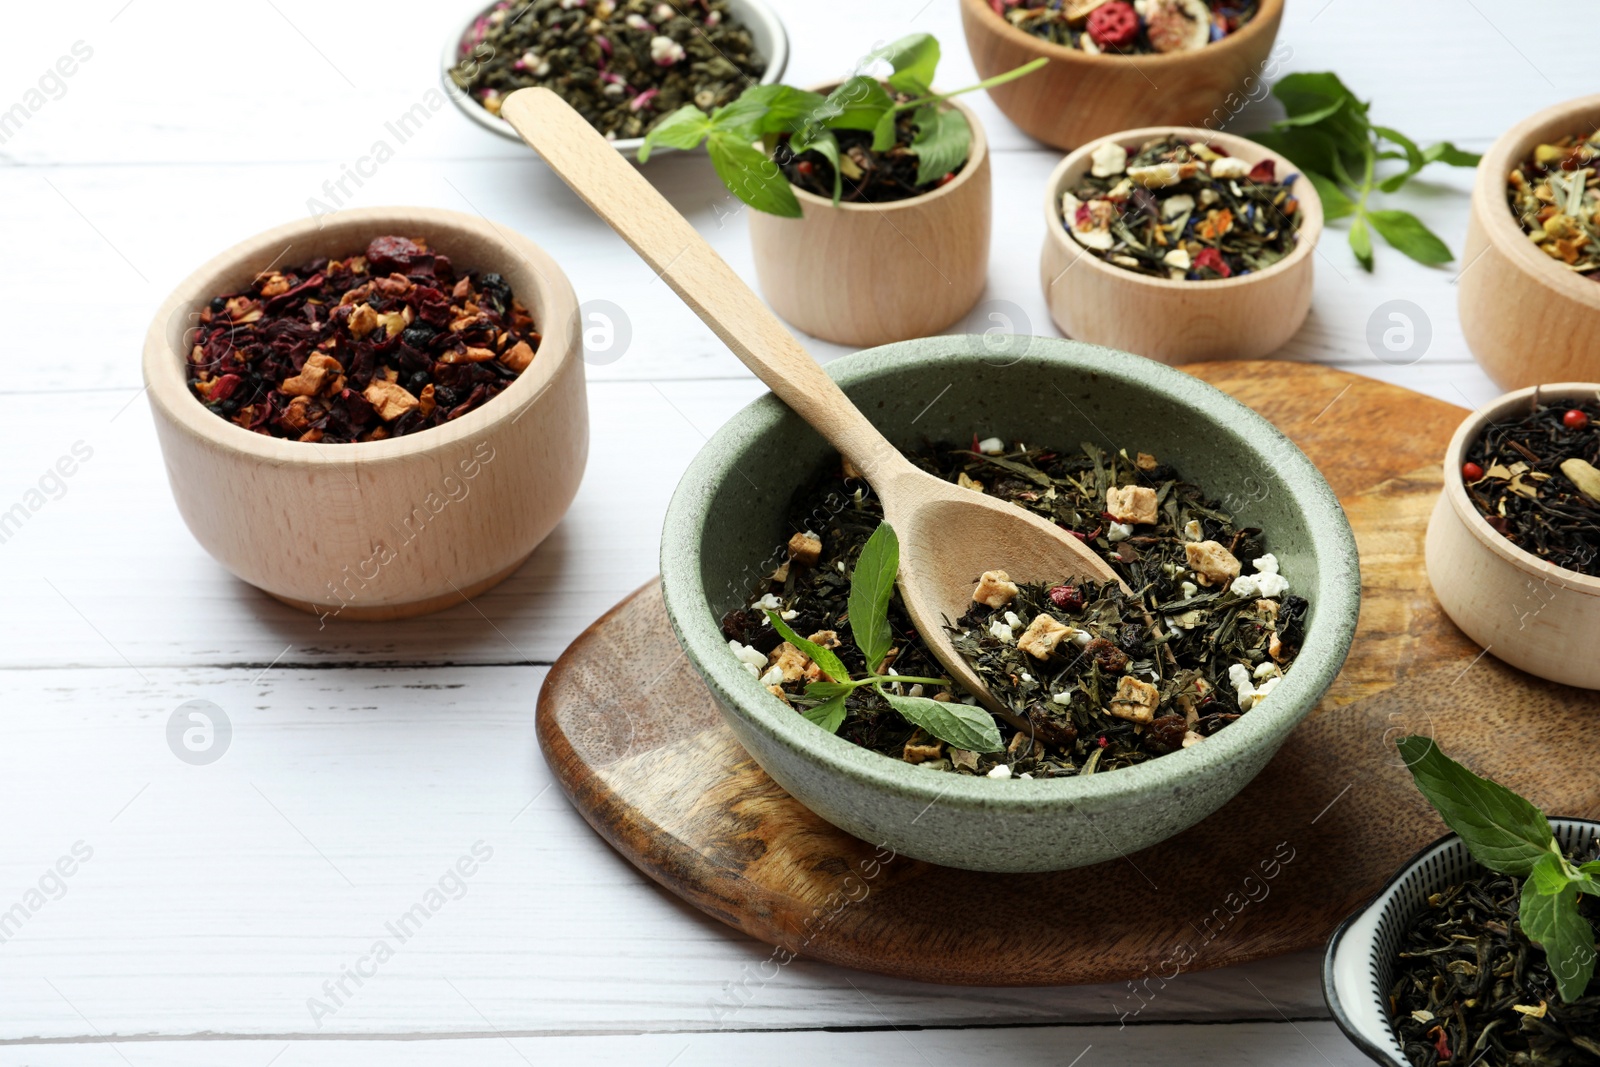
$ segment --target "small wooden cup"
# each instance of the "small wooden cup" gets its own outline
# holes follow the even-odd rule
[[[975,113],[957,101],[950,102],[965,115],[973,131],[969,160],[951,182],[921,196],[884,204],[841,203],[795,188],[804,216],[794,220],[751,210],[749,228],[757,276],[763,296],[780,316],[805,333],[837,344],[864,347],[938,334],[968,314],[986,287],[991,227],[991,174],[986,135]]]
[[[1195,281],[1155,278],[1118,267],[1089,252],[1069,234],[1061,219],[1060,198],[1090,168],[1092,150],[1109,139],[1132,151],[1149,140],[1173,134],[1208,143],[1252,164],[1272,158],[1281,179],[1300,169],[1284,157],[1244,138],[1195,128],[1153,127],[1120,132],[1086,145],[1064,158],[1047,181],[1044,207],[1046,230],[1041,258],[1041,281],[1054,321],[1067,337],[1134,353],[1169,364],[1222,359],[1261,359],[1282,347],[1299,329],[1309,310],[1313,285],[1313,251],[1323,227],[1322,205],[1310,181],[1302,176],[1291,187],[1303,214],[1296,247],[1285,259],[1264,270],[1229,279]]]
[[[144,376],[168,475],[181,515],[200,544],[236,576],[300,610],[351,619],[391,619],[443,609],[487,589],[514,572],[559,521],[577,490],[587,458],[588,426],[580,323],[575,293],[556,263],[531,241],[476,217],[428,208],[373,208],[291,223],[248,239],[199,268],[167,298],[148,331],[144,353]],[[460,269],[500,272],[532,315],[542,335],[533,363],[496,398],[446,425],[374,443],[312,444],[252,433],[206,410],[186,386],[186,335],[213,296],[240,291],[271,264],[355,255],[383,234],[424,238]]]
[[[987,79],[1043,56],[1051,61],[1039,72],[988,90],[997,107],[1027,134],[1058,148],[1071,149],[1130,127],[1156,125],[1223,126],[1276,76],[1276,65],[1270,56],[1282,16],[1284,0],[1263,0],[1255,17],[1233,34],[1192,52],[1130,56],[1092,53],[1046,41],[1019,29],[994,12],[988,0],[961,0],[962,20],[972,60],[981,78]]]
[[[1600,380],[1600,283],[1576,274],[1541,251],[1522,231],[1508,200],[1508,175],[1537,145],[1573,133],[1589,134],[1600,126],[1599,94],[1568,101],[1535,114],[1502,135],[1481,159],[1474,188],[1459,287],[1459,314],[1463,333],[1471,351],[1486,373],[1503,389],[1517,389],[1549,381]]]
[[[1444,459],[1444,487],[1429,523],[1424,551],[1428,576],[1441,606],[1466,635],[1504,662],[1547,680],[1588,689],[1600,689],[1600,658],[1595,655],[1596,634],[1600,632],[1600,579],[1557,567],[1520,548],[1495,531],[1468,498],[1461,473],[1467,449],[1491,422],[1517,418],[1531,411],[1534,405],[1570,400],[1593,400],[1600,392],[1600,384],[1562,383],[1524,388],[1507,394],[1467,418],[1454,434]]]

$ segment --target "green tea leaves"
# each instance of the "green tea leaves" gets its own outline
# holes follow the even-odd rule
[[[1518,913],[1525,935],[1544,949],[1561,998],[1569,1003],[1583,995],[1596,967],[1595,931],[1578,910],[1579,892],[1600,895],[1594,876],[1600,873],[1600,863],[1592,862],[1575,868],[1565,857],[1554,838],[1545,815],[1531,803],[1502,786],[1477,776],[1441,753],[1430,738],[1412,736],[1399,739],[1397,747],[1410,768],[1417,785],[1476,860],[1494,872],[1525,878]]]
[[[1000,734],[991,715],[983,709],[957,702],[944,702],[921,697],[901,696],[880,688],[881,695],[909,722],[936,738],[958,748],[984,753],[999,751],[1004,747]]]
[[[880,524],[863,547],[852,575],[848,606],[849,623],[855,643],[865,657],[871,673],[876,674],[892,644],[892,634],[888,618],[888,607],[893,594],[898,567],[899,549],[897,536],[888,522]]]
[[[1559,894],[1549,895],[1541,893],[1531,878],[1523,887],[1519,918],[1525,935],[1544,949],[1561,998],[1569,1003],[1583,996],[1596,968],[1595,931],[1577,909],[1577,889],[1569,884]]]
[[[1444,141],[1424,148],[1394,128],[1369,123],[1368,107],[1331,72],[1288,74],[1272,90],[1284,105],[1288,116],[1254,139],[1293,160],[1314,183],[1329,220],[1353,216],[1348,243],[1363,268],[1373,270],[1372,230],[1376,230],[1392,247],[1416,261],[1432,266],[1448,262],[1454,257],[1446,245],[1410,212],[1369,208],[1369,201],[1375,192],[1394,193],[1432,162],[1472,168],[1479,158]],[[1404,168],[1381,177],[1377,174],[1379,163],[1403,159]]]
[[[848,672],[835,654],[830,650],[799,636],[775,611],[767,610],[766,614],[773,628],[790,643],[811,659],[833,681],[842,683],[850,681]]]
[[[1367,211],[1367,217],[1373,227],[1393,247],[1414,260],[1429,265],[1436,265],[1451,261],[1454,257],[1448,247],[1413,214],[1400,210]]]
[[[845,696],[839,695],[827,700],[823,703],[802,712],[805,718],[831,733],[836,733],[846,718]]]
[[[940,110],[937,105],[927,104],[917,109],[914,119],[917,131],[910,148],[918,155],[918,184],[923,185],[936,181],[955,170],[968,156],[971,144],[971,129],[963,113],[954,109]]]
[[[1415,736],[1401,738],[1396,744],[1418,787],[1452,830],[1459,834],[1474,858],[1491,870],[1520,877],[1528,876],[1542,856],[1549,854],[1554,840],[1546,817],[1531,803],[1502,786],[1477,776],[1441,753],[1430,738]]]

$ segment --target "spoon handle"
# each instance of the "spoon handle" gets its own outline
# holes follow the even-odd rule
[[[500,113],[566,184],[628,243],[743,362],[776,394],[871,480],[906,464],[904,459],[855,406],[763,302],[673,206],[631,164],[561,97],[546,88],[521,89],[506,98]]]

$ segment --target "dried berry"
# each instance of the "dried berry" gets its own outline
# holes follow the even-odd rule
[[[1580,430],[1586,427],[1590,421],[1589,416],[1583,411],[1579,409],[1570,409],[1562,416],[1562,423],[1567,429]]]
[[[1148,726],[1144,738],[1145,747],[1156,754],[1161,755],[1171,753],[1183,747],[1183,742],[1188,731],[1187,719],[1182,715],[1157,716]]]
[[[1484,478],[1484,470],[1479,464],[1472,462],[1463,463],[1462,470],[1462,475],[1465,481],[1470,482],[1475,482]]]
[[[498,274],[457,276],[447,257],[429,249],[425,240],[383,235],[370,242],[364,253],[338,260],[317,259],[296,269],[273,270],[257,277],[248,290],[211,299],[185,340],[190,390],[217,415],[253,432],[311,442],[338,443],[399,437],[461,416],[497,395],[525,367],[540,339],[531,317]]]
[[[1064,610],[1075,610],[1083,607],[1084,599],[1081,589],[1073,586],[1061,585],[1050,589],[1048,594],[1052,603],[1058,608]]]
[[[1106,674],[1119,675],[1130,661],[1130,657],[1109,640],[1104,638],[1094,638],[1084,649],[1085,654],[1089,655]]]

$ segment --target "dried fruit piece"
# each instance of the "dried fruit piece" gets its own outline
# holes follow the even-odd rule
[[[1103,48],[1124,48],[1133,43],[1140,30],[1139,19],[1132,5],[1122,0],[1112,0],[1099,6],[1087,18],[1087,31],[1094,41]]]

